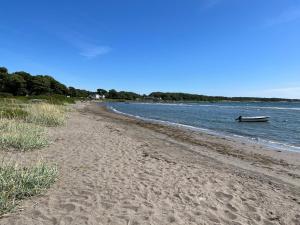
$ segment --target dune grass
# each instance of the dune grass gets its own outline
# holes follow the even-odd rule
[[[45,131],[45,127],[63,125],[65,122],[65,116],[67,109],[63,104],[57,105],[44,102],[39,102],[37,103],[31,102],[27,99],[0,99],[0,149],[4,149],[26,151],[47,146],[48,142]],[[4,214],[14,209],[19,202],[23,199],[40,193],[50,187],[55,181],[57,177],[57,167],[49,167],[42,163],[27,168],[19,167],[15,164],[11,163],[0,163],[0,217]]]
[[[28,112],[23,109],[19,107],[1,107],[0,110],[0,118],[17,119],[24,119],[28,116]]]
[[[24,102],[21,101],[16,99],[4,99],[0,98],[0,118],[17,119],[24,119],[28,116],[28,112],[25,110],[24,109],[25,105]]]
[[[2,118],[0,121],[0,146],[7,149],[13,148],[19,150],[25,151],[46,146],[48,142],[44,132],[43,128],[34,124],[25,123],[19,120],[11,120]]]
[[[26,121],[32,123],[38,124],[44,126],[50,126],[48,127],[55,126],[59,126],[64,124],[66,119],[65,114],[66,113],[65,106],[60,105],[56,105],[45,103],[41,103],[37,104],[29,104],[26,110],[28,112],[28,116],[26,117]]]
[[[2,100],[0,102],[0,118],[17,119],[22,119],[28,122],[45,126],[59,126],[65,124],[65,115],[68,108],[64,105],[51,104],[46,102],[30,103],[25,103],[19,100],[11,99]]]
[[[59,126],[64,124],[66,119],[67,107],[64,105],[56,105],[43,102],[39,103],[25,103],[17,99],[1,99],[0,102],[0,147],[8,149],[13,149],[25,151],[46,146],[48,143],[43,127],[48,127]]]
[[[42,163],[41,163],[29,168],[20,168],[16,165],[12,164],[0,166],[0,216],[10,211],[15,208],[19,201],[25,198],[33,196],[39,194],[43,191],[50,187],[55,181],[57,177],[58,172],[56,167],[49,167]]]

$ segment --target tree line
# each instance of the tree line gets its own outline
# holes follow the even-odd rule
[[[131,100],[137,100],[142,98],[143,97],[139,94],[132,92],[123,91],[119,91],[119,92],[114,89],[107,91],[104,89],[97,89],[97,93],[102,96],[104,96],[109,99],[114,99]]]
[[[61,95],[75,97],[81,97],[85,98],[96,93],[109,99],[148,101],[208,101],[212,102],[219,101],[295,101],[290,99],[276,98],[239,97],[210,96],[204,95],[174,92],[153,92],[148,95],[141,95],[133,92],[123,91],[116,91],[115,89],[107,90],[98,88],[96,92],[93,92],[72,87],[68,87],[48,75],[32,75],[26,72],[22,71],[11,73],[4,67],[0,67],[0,96],[5,96],[9,95],[20,96],[47,95]]]
[[[209,101],[213,102],[220,101],[296,101],[292,99],[274,98],[269,98],[249,97],[234,97],[214,96],[209,96],[196,94],[168,92],[152,92],[149,96],[153,97],[155,99],[159,99],[163,101]]]
[[[52,77],[48,75],[38,75],[34,76],[26,72],[22,71],[11,73],[8,72],[7,68],[3,67],[0,67],[0,93],[2,96],[9,95],[19,96],[36,95],[47,95],[51,94],[64,95],[68,95],[72,97],[85,97],[90,96],[91,92],[85,90],[77,89],[73,87],[67,87],[63,84],[59,82]]]

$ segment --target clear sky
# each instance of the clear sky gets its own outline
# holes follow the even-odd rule
[[[91,90],[99,88],[134,91],[140,93],[149,93],[153,91],[175,91],[214,95],[237,96],[256,96],[300,98],[300,0],[105,0],[61,0],[41,1],[1,0],[0,27],[0,65],[5,66],[12,72],[22,70],[35,74],[51,75],[69,86]]]

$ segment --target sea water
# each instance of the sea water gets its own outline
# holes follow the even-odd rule
[[[140,118],[153,120],[161,122],[193,128],[222,135],[246,138],[253,141],[257,141],[278,148],[300,152],[300,102],[235,102],[213,103],[182,103],[178,104],[154,103],[119,103],[108,103],[108,107],[115,111]],[[239,115],[246,116],[270,116],[269,122],[248,123],[234,121]]]

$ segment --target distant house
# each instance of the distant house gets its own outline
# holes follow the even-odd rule
[[[105,99],[105,95],[93,94],[89,96],[91,99],[97,100],[101,99]]]

